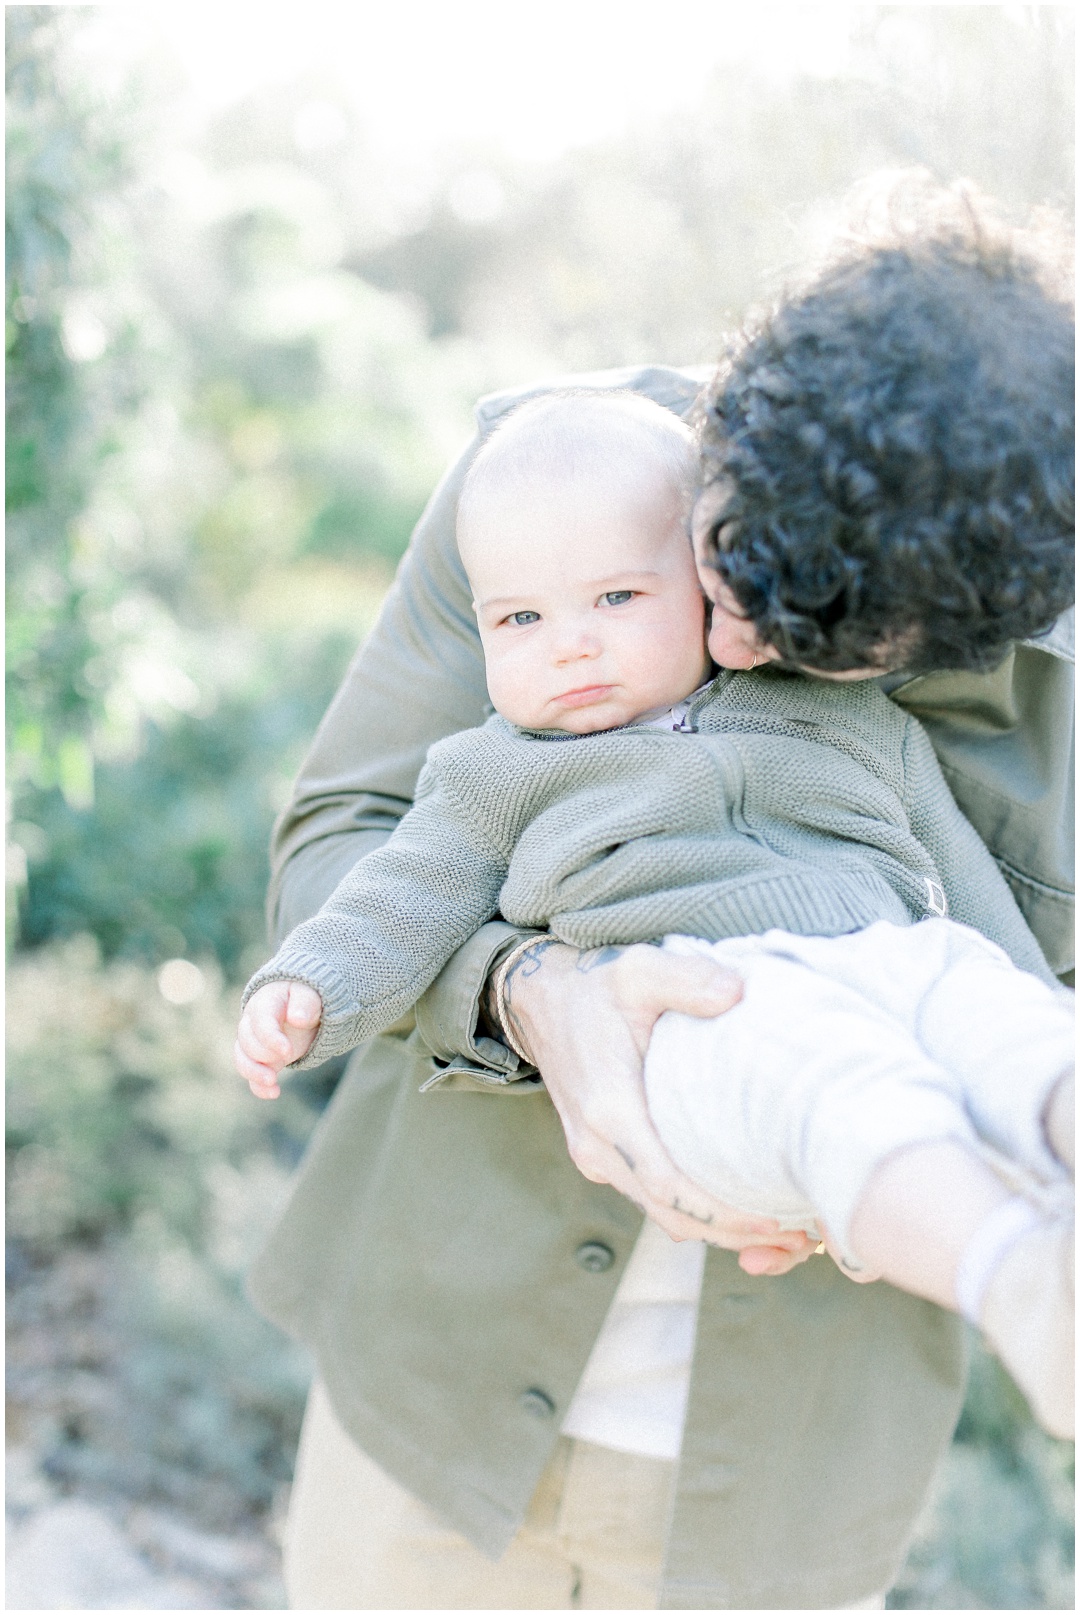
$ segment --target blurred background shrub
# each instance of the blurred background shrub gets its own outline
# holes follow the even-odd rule
[[[207,1527],[235,1526],[246,1512],[265,1511],[288,1476],[307,1366],[242,1300],[241,1277],[308,1124],[289,1102],[272,1115],[272,1137],[230,1073],[235,1001],[223,997],[219,972],[210,960],[158,980],[141,965],[120,961],[104,966],[94,942],[85,935],[21,959],[11,974],[8,1139],[11,1155],[8,1224],[12,1253],[14,1348],[8,1360],[13,1397],[48,1423],[44,1469],[54,1481],[183,1505]],[[186,1001],[169,1004],[160,988]]]
[[[836,72],[772,73],[765,58],[721,64],[694,103],[544,159],[516,158],[494,140],[441,143],[409,174],[389,168],[331,68],[262,87],[194,118],[180,71],[164,47],[108,74],[95,38],[108,7],[7,7],[9,939],[12,943],[9,1171],[15,1430],[52,1488],[162,1499],[209,1524],[263,1518],[289,1472],[307,1370],[302,1358],[245,1307],[239,1277],[312,1124],[300,1100],[256,1108],[228,1069],[236,986],[261,958],[269,824],[348,658],[371,624],[417,515],[446,462],[468,436],[476,396],[542,374],[648,361],[707,363],[734,322],[805,259],[850,183],[882,167],[923,163],[945,180],[970,176],[1015,215],[1071,204],[1071,7],[850,6],[848,50]],[[956,1446],[892,1603],[898,1607],[1069,1607],[1071,1450],[1040,1436],[996,1365],[980,1356]]]

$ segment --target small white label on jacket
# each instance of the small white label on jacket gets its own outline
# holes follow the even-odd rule
[[[948,906],[946,896],[940,884],[924,877],[927,890],[927,906],[929,911],[935,915],[946,916],[948,912]]]

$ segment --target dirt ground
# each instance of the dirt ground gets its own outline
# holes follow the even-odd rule
[[[119,1350],[107,1303],[113,1280],[108,1252],[73,1250],[47,1269],[9,1273],[7,1445],[7,1608],[12,1609],[283,1609],[286,1603],[280,1573],[279,1527],[288,1498],[283,1488],[270,1515],[257,1518],[239,1509],[224,1510],[228,1530],[209,1529],[207,1508],[184,1509],[161,1497],[139,1502],[96,1473],[92,1454],[85,1450],[98,1430],[124,1424],[124,1388],[113,1368]]]

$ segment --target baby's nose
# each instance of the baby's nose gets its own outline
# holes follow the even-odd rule
[[[599,655],[602,647],[597,636],[582,627],[581,629],[568,629],[558,637],[554,646],[554,659],[559,664],[586,659],[592,659]]]

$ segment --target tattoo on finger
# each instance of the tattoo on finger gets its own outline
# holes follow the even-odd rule
[[[677,1212],[704,1226],[710,1225],[714,1219],[712,1213],[704,1214],[699,1213],[688,1207],[683,1206],[676,1195],[672,1202],[672,1209]]]

